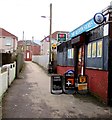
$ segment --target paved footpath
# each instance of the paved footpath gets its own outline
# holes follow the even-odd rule
[[[2,119],[2,103],[0,99],[0,120]]]
[[[65,94],[55,95],[50,93],[50,76],[40,67],[36,64],[31,62],[25,62],[25,66],[19,78],[15,80],[5,95],[3,99],[2,105],[3,113],[3,118],[110,118],[112,117],[111,108],[103,105],[102,104],[98,102],[92,97],[88,95],[69,95]]]

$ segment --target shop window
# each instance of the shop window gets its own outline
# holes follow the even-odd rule
[[[97,69],[95,68],[102,69],[103,67],[103,52],[102,54],[103,48],[103,41],[101,38],[100,40],[89,43],[86,50],[87,50],[86,55],[86,67],[93,68],[94,68]]]
[[[97,57],[102,57],[102,41],[98,41],[97,44]]]
[[[93,42],[92,45],[92,58],[95,58],[96,56],[96,42]]]
[[[104,28],[103,35],[106,36],[109,34],[109,24],[105,24],[107,25],[104,25]]]
[[[70,49],[68,49],[68,57],[69,59],[73,59],[74,49],[72,48]]]
[[[65,56],[63,56],[64,62],[63,63],[64,65],[69,66],[73,66],[74,62],[74,58],[73,60],[74,56],[74,49],[72,48],[68,48],[66,51],[66,53],[64,55],[66,55],[66,59]],[[64,63],[65,63],[66,64],[64,64]]]
[[[88,44],[87,53],[87,58],[91,58],[91,43]]]
[[[102,37],[103,37],[104,29],[103,25],[101,26],[96,28],[90,32],[92,35],[90,38],[92,40],[98,39]]]

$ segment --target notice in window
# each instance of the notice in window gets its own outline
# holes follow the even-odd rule
[[[87,53],[87,57],[90,58],[91,56],[91,43],[89,43],[88,46]]]
[[[68,49],[68,57],[69,59],[73,59],[74,51],[73,47],[72,49]]]
[[[92,43],[92,58],[95,58],[96,56],[96,42]]]
[[[97,57],[102,57],[102,41],[98,41],[97,44]]]

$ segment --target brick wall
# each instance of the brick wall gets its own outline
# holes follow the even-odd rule
[[[107,71],[97,70],[90,69],[86,69],[85,72],[85,73],[88,77],[88,85],[89,91],[99,98],[101,100],[106,103],[107,103],[108,99],[108,72]]]
[[[40,55],[40,46],[39,46],[35,45],[37,46],[32,46],[32,55]]]

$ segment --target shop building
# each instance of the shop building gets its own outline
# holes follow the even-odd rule
[[[77,79],[80,75],[85,76],[86,74],[87,78],[87,87],[90,93],[91,93],[96,96],[102,101],[107,104],[112,105],[112,4],[105,9],[101,11],[101,12],[105,18],[105,21],[101,24],[96,24],[93,18],[88,21],[74,30],[70,32],[70,37],[71,39],[67,41],[62,43],[63,44],[58,45],[57,50],[57,70],[58,74],[62,74],[63,75],[67,70],[71,69],[75,71],[75,78],[73,79]]]

